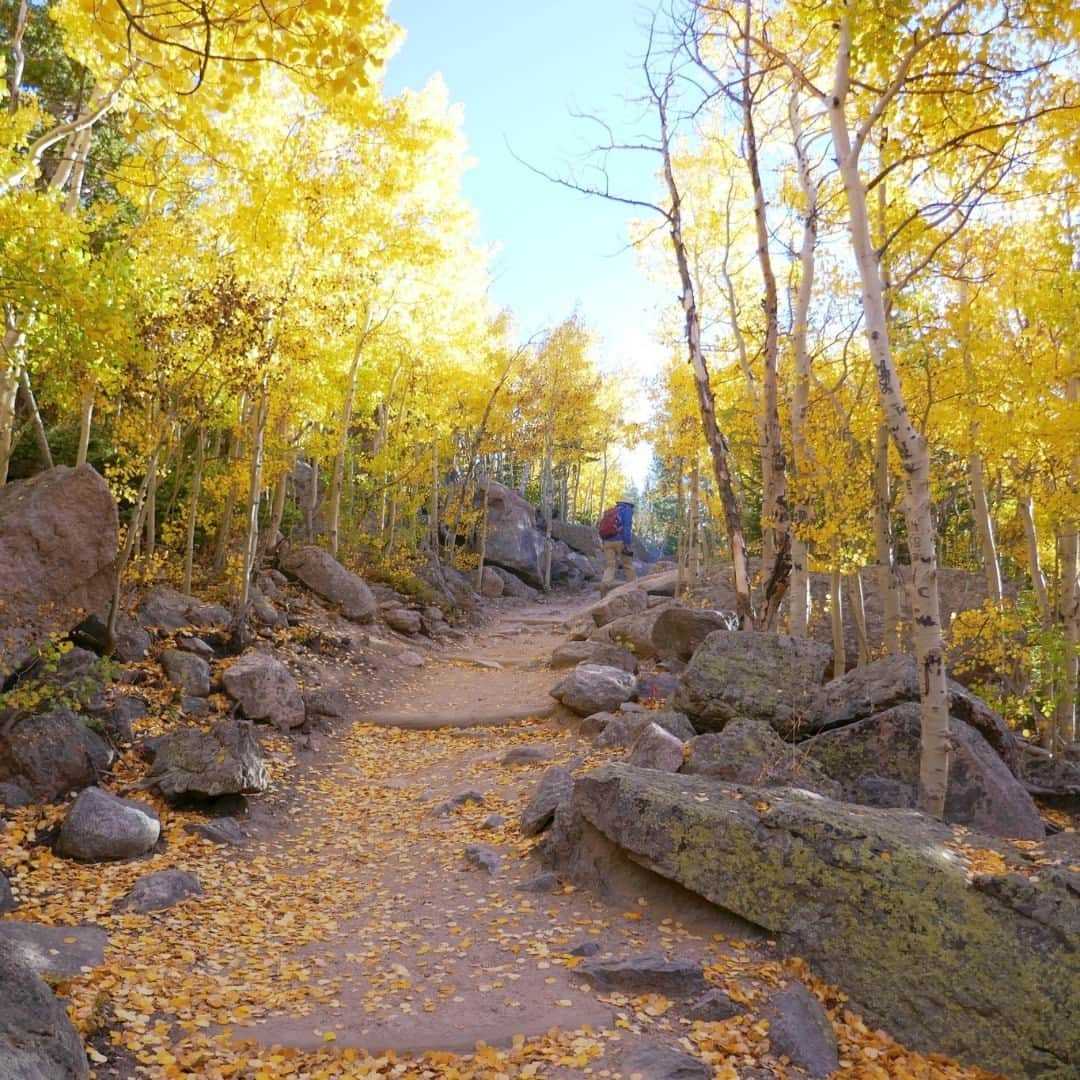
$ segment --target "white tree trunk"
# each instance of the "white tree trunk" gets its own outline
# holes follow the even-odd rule
[[[1053,615],[1045,577],[1041,564],[1037,532],[1033,512],[1033,503],[1030,495],[1020,495],[1017,500],[1018,515],[1020,516],[1025,537],[1025,542],[1029,571],[1043,628],[1047,629],[1052,625]]]
[[[1058,692],[1054,726],[1057,738],[1065,742],[1077,742],[1077,702],[1080,673],[1080,581],[1078,577],[1080,558],[1080,535],[1075,518],[1067,518],[1061,525],[1058,542],[1059,560],[1061,568],[1061,583],[1059,597],[1059,610],[1065,638],[1065,650],[1062,684]],[[1066,398],[1075,416],[1080,398],[1080,376],[1074,375],[1069,378],[1066,389]],[[1071,480],[1074,487],[1080,480],[1080,450],[1073,455]]]
[[[899,577],[895,563],[890,515],[891,505],[891,482],[889,466],[889,434],[887,425],[883,423],[878,427],[875,450],[875,468],[873,530],[875,547],[877,580],[882,608],[882,629],[883,645],[887,654],[896,656],[901,650],[899,629],[901,614]]]
[[[838,678],[844,674],[847,669],[843,619],[843,597],[842,576],[839,569],[835,568],[830,573],[830,622],[833,650],[833,678]]]
[[[982,459],[978,452],[972,452],[969,458],[969,473],[973,497],[973,512],[977,530],[989,597],[999,605],[1002,598],[1002,581],[991,515],[985,488],[984,472]]]
[[[200,427],[197,434],[195,462],[189,506],[185,551],[183,590],[184,594],[190,596],[192,589],[193,561],[194,557],[194,543],[205,456],[206,439],[205,430]]]
[[[80,433],[76,461],[76,465],[81,465],[86,463],[92,428],[92,422],[96,396],[93,389],[83,392],[80,404]]]
[[[865,603],[865,598],[860,574],[857,570],[848,576],[848,592],[852,616],[856,631],[858,653],[857,658],[857,666],[865,666],[870,660],[870,650],[867,631]]]
[[[858,153],[867,130],[861,129],[853,146],[845,110],[850,86],[851,19],[845,10],[840,22],[840,38],[835,83],[828,107],[834,147],[848,206],[853,251],[862,284],[865,327],[882,410],[905,474],[904,507],[912,565],[912,629],[920,679],[922,732],[920,774],[920,807],[939,819],[943,814],[947,790],[950,743],[948,697],[937,578],[936,536],[931,513],[930,488],[930,457],[927,442],[911,422],[891,351],[882,283],[869,225],[866,188],[859,171]]]

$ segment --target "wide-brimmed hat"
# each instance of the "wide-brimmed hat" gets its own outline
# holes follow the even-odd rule
[[[618,501],[621,503],[629,504],[631,506],[635,506],[634,496],[628,494],[624,494]]]

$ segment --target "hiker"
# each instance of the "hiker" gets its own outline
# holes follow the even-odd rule
[[[614,581],[618,565],[624,570],[627,581],[637,580],[633,564],[632,537],[632,522],[634,510],[634,501],[625,495],[615,505],[604,512],[598,524],[598,529],[602,542],[604,558],[604,567],[601,584],[609,584]]]

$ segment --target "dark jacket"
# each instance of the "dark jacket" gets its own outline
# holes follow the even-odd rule
[[[634,511],[634,505],[621,501],[616,504],[618,511],[619,531],[610,541],[620,541],[625,545],[630,545],[632,541],[632,523]]]

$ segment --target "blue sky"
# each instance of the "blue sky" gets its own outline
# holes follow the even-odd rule
[[[636,253],[626,247],[631,209],[563,189],[531,173],[515,159],[507,143],[518,156],[551,173],[565,174],[597,140],[597,128],[572,116],[575,111],[602,114],[625,137],[643,130],[640,107],[631,100],[640,92],[640,57],[644,47],[643,10],[629,0],[548,0],[539,4],[480,0],[390,0],[390,14],[407,32],[406,42],[387,67],[387,92],[421,88],[436,71],[442,74],[452,100],[464,106],[466,136],[476,165],[464,178],[465,194],[479,215],[481,239],[500,248],[493,265],[492,297],[497,306],[512,308],[522,338],[562,320],[577,308],[600,339],[600,360],[605,369],[623,368],[638,376],[654,370],[663,353],[653,340],[658,311],[676,292],[650,283],[638,267]],[[614,163],[612,184],[633,197],[651,198],[656,190],[654,154],[629,154]]]

